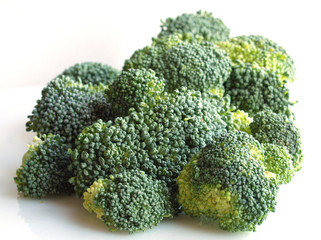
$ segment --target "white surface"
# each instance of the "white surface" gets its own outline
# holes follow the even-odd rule
[[[251,34],[261,34],[274,40],[287,49],[297,63],[307,63],[306,57],[319,45],[321,38],[317,36],[319,32],[321,19],[317,0],[292,1],[286,0],[271,0],[267,1],[247,0],[206,0],[187,0],[183,1],[167,0],[156,1],[140,0],[92,0],[88,1],[80,0],[57,0],[53,1],[33,0],[0,0],[0,67],[1,71],[0,82],[0,87],[13,86],[27,86],[45,83],[59,74],[66,68],[78,62],[89,61],[103,62],[120,69],[125,59],[129,57],[135,50],[150,44],[152,37],[157,35],[160,30],[160,20],[169,17],[174,17],[185,12],[194,13],[200,9],[213,12],[214,16],[221,18],[230,29],[232,36]]]
[[[0,90],[0,233],[7,239],[160,239],[316,239],[320,236],[319,229],[321,212],[320,207],[320,170],[321,166],[320,147],[320,94],[320,38],[318,34],[320,24],[319,9],[314,1],[263,1],[252,3],[248,1],[186,1],[182,4],[172,1],[149,2],[145,1],[87,1],[64,1],[64,5],[57,0],[51,5],[47,5],[41,1],[0,1],[0,22],[1,26],[0,51],[0,65],[1,69]],[[21,157],[27,149],[25,144],[31,141],[34,134],[25,132],[25,123],[41,93],[41,86],[26,87],[30,85],[43,85],[69,65],[86,60],[101,61],[120,68],[124,60],[136,49],[150,43],[150,38],[158,33],[159,19],[185,12],[194,12],[200,9],[212,11],[230,27],[232,35],[247,34],[260,34],[275,40],[287,50],[295,60],[297,69],[297,81],[290,86],[292,99],[300,101],[294,108],[298,125],[302,131],[304,147],[305,163],[302,169],[290,184],[280,187],[276,212],[269,215],[267,220],[253,233],[228,233],[215,228],[199,226],[196,221],[185,216],[163,222],[157,227],[144,233],[129,235],[125,233],[110,233],[107,229],[94,215],[90,215],[81,205],[82,201],[73,196],[40,200],[18,198],[13,178],[16,170],[21,164]]]

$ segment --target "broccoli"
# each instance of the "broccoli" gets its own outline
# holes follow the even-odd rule
[[[98,218],[102,220],[110,229],[111,231],[118,230],[125,230],[132,233],[145,230],[159,224],[164,217],[173,217],[173,211],[169,197],[169,191],[164,181],[155,180],[150,176],[139,170],[130,170],[114,174],[105,179],[99,179],[90,186],[84,194],[84,207],[90,212],[95,212]]]
[[[41,198],[45,197],[49,195],[66,194],[73,192],[73,187],[68,181],[72,174],[68,169],[68,165],[71,164],[71,155],[68,151],[69,145],[64,144],[64,138],[57,135],[43,135],[43,141],[37,137],[34,138],[34,144],[28,146],[29,148],[23,157],[22,164],[20,168],[16,172],[16,176],[14,180],[17,185],[18,192],[26,197]]]
[[[249,117],[247,113],[239,109],[235,111],[232,107],[232,112],[229,108],[226,112],[221,113],[224,120],[227,124],[227,130],[230,131],[243,131],[249,134],[251,134],[251,130],[249,124],[254,120],[250,117]]]
[[[122,71],[120,75],[116,79],[107,92],[107,96],[108,100],[111,104],[111,111],[113,116],[125,116],[128,114],[128,110],[132,107],[136,107],[141,102],[147,102],[151,99],[155,99],[156,97],[161,95],[164,91],[165,83],[164,79],[159,79],[155,74],[154,70],[138,69],[130,69],[127,71]]]
[[[270,70],[274,72],[279,75],[279,80],[283,83],[287,82],[287,81],[291,82],[294,80],[295,72],[294,62],[293,60],[282,47],[278,45],[273,41],[262,36],[258,35],[251,35],[247,36],[241,36],[232,38],[227,41],[220,42],[214,43],[217,45],[228,53],[233,63],[239,60],[243,62],[255,64],[267,70]]]
[[[45,134],[51,134],[63,136],[68,143],[73,143],[78,134],[82,131],[83,128],[97,121],[98,119],[109,120],[111,117],[109,113],[110,105],[107,101],[104,94],[107,87],[103,85],[87,85],[63,76],[62,78],[57,78],[49,82],[49,83],[42,91],[42,96],[40,100],[38,100],[31,115],[28,116],[29,120],[26,124],[27,131],[36,131],[39,137]]]
[[[250,125],[251,131],[253,135],[259,142],[264,143],[269,143],[277,145],[286,147],[288,151],[292,156],[293,166],[296,172],[301,169],[303,159],[301,141],[301,137],[299,129],[295,126],[293,121],[286,116],[281,114],[277,114],[270,111],[264,111],[256,113],[253,117],[253,121]]]
[[[143,68],[155,70],[157,76],[165,79],[165,90],[171,92],[181,87],[188,87],[186,88],[205,92],[214,88],[223,90],[223,84],[229,76],[231,71],[231,63],[229,58],[225,52],[212,44],[208,43],[199,44],[197,43],[188,43],[181,40],[174,36],[170,36],[166,38],[159,39],[152,45],[136,51],[124,64],[123,70],[127,70],[131,68]]]
[[[246,111],[251,116],[257,112],[264,110],[272,110],[273,112],[286,114],[288,117],[292,114],[289,108],[293,103],[289,101],[289,90],[285,85],[281,83],[279,76],[272,71],[268,71],[256,65],[236,61],[236,63],[232,68],[232,72],[228,80],[224,83],[225,93],[231,97],[231,104],[237,108]]]
[[[255,231],[256,225],[261,224],[270,212],[275,210],[278,185],[274,174],[266,171],[262,164],[263,150],[259,143],[250,135],[244,132],[235,132],[222,133],[214,137],[212,142],[191,158],[191,160],[182,170],[177,179],[179,190],[178,198],[186,214],[194,217],[198,217],[207,221],[217,221],[222,229],[229,231]]]
[[[263,160],[266,170],[275,174],[277,179],[280,184],[284,184],[290,182],[295,172],[292,162],[292,155],[290,154],[285,146],[276,145],[268,143],[264,143],[266,144],[263,144],[264,154],[264,158]]]
[[[170,95],[165,95],[162,100],[154,104],[141,103],[137,110],[130,108],[128,116],[115,118],[114,122],[107,122],[99,121],[84,129],[77,139],[75,148],[73,152],[73,168],[75,175],[70,181],[74,185],[78,196],[82,195],[93,182],[101,178],[108,178],[109,174],[114,174],[124,169],[139,169],[156,179],[165,181],[170,189],[174,200],[177,192],[176,178],[190,156],[197,152],[211,140],[214,134],[225,131],[226,124],[218,113],[221,105],[216,106],[214,102],[203,99],[200,92],[182,89]]]
[[[25,130],[36,132],[35,143],[30,146],[14,179],[19,193],[27,197],[41,198],[52,195],[72,193],[84,198],[84,207],[104,222],[110,230],[124,230],[130,233],[144,231],[157,225],[165,218],[177,215],[182,211],[203,221],[216,222],[223,229],[229,231],[254,231],[276,207],[276,196],[279,186],[290,182],[296,171],[300,170],[303,160],[300,131],[293,123],[294,115],[290,109],[294,103],[289,100],[289,91],[287,84],[295,80],[295,69],[293,60],[282,47],[271,40],[259,35],[240,36],[229,39],[229,30],[220,19],[213,17],[212,13],[199,11],[195,14],[183,14],[175,18],[168,18],[162,23],[161,31],[149,46],[137,50],[125,61],[121,72],[102,63],[86,62],[74,65],[49,82],[28,118]]]
[[[203,41],[208,41],[213,42],[220,41],[224,41],[229,39],[230,30],[226,26],[221,19],[213,17],[212,13],[199,11],[194,14],[189,14],[185,13],[175,18],[168,18],[164,21],[162,21],[161,30],[157,37],[162,37],[167,36],[178,33],[182,35],[184,40],[189,41],[194,41],[194,39],[199,39]]]
[[[115,69],[108,65],[100,63],[94,62],[82,62],[84,63],[76,64],[74,65],[65,70],[62,74],[59,75],[55,78],[62,78],[62,76],[69,77],[71,80],[78,81],[80,80],[83,84],[87,84],[100,85],[98,84],[110,85],[114,80],[120,73],[120,71]]]

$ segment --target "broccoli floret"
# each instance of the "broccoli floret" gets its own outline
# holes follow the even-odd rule
[[[75,64],[67,69],[61,74],[56,77],[57,78],[62,78],[62,76],[65,76],[70,78],[71,80],[78,81],[80,80],[83,84],[90,84],[97,85],[99,84],[110,85],[114,80],[120,73],[120,71],[111,67],[111,66],[105,64],[94,62],[85,62],[83,63]]]
[[[212,13],[199,11],[194,14],[189,14],[185,13],[175,18],[168,18],[164,21],[162,21],[161,30],[157,37],[162,37],[167,36],[178,33],[182,35],[184,40],[190,41],[194,41],[194,39],[213,42],[220,41],[224,41],[229,39],[230,30],[226,26],[221,19],[213,17]]]
[[[68,181],[72,174],[68,169],[68,165],[71,164],[71,155],[68,151],[69,145],[64,144],[64,140],[61,136],[50,135],[46,136],[44,135],[42,140],[37,137],[34,138],[34,144],[28,146],[29,148],[23,157],[22,164],[20,168],[16,172],[16,176],[14,180],[17,185],[18,192],[26,197],[41,198],[45,197],[49,195],[66,194],[73,192],[73,187]]]
[[[158,39],[153,46],[144,48],[136,51],[125,63],[123,70],[127,70],[131,68],[143,68],[155,70],[157,76],[165,79],[165,90],[171,92],[181,87],[188,87],[186,88],[205,92],[213,88],[216,89],[223,89],[223,84],[229,76],[231,71],[231,63],[229,58],[225,52],[212,44],[208,43],[199,44],[197,43],[189,43],[181,41],[174,36],[162,39]]]
[[[109,120],[110,116],[109,111],[110,106],[105,97],[103,92],[108,88],[103,85],[87,85],[63,76],[62,78],[57,78],[51,81],[42,91],[42,96],[40,100],[38,100],[31,115],[28,116],[29,120],[26,124],[27,131],[32,131],[37,132],[38,136],[42,136],[44,134],[50,134],[59,135],[65,137],[66,141],[73,144],[74,140],[84,127],[88,126],[97,121],[98,119]]]
[[[266,172],[261,163],[263,151],[259,143],[250,135],[244,132],[229,132],[218,135],[213,138],[213,142],[208,145],[197,154],[193,156],[191,160],[183,169],[177,179],[179,189],[179,193],[178,197],[185,213],[191,216],[200,218],[210,222],[216,220],[221,228],[228,231],[255,231],[256,226],[262,223],[267,216],[269,212],[275,210],[278,185],[273,173]]]
[[[216,43],[220,48],[226,51],[233,62],[240,60],[247,63],[257,64],[259,66],[268,70],[275,72],[279,75],[281,82],[286,81],[292,82],[294,80],[295,72],[294,61],[281,46],[279,46],[273,41],[262,36],[258,35],[250,35],[248,36],[241,36],[232,38],[227,41],[221,42]]]
[[[251,130],[249,124],[254,120],[250,117],[249,117],[247,113],[241,110],[236,110],[231,111],[227,111],[223,113],[223,116],[224,120],[227,124],[227,130],[230,131],[243,131],[249,134],[251,134]]]
[[[266,170],[275,174],[277,179],[280,184],[284,184],[290,182],[293,176],[295,171],[293,167],[292,160],[292,155],[290,154],[285,146],[276,145],[267,143],[265,143],[264,145],[263,143],[264,153],[264,158],[263,160]]]
[[[303,159],[301,142],[301,138],[299,129],[297,128],[292,120],[281,114],[277,114],[270,111],[263,111],[259,112],[253,116],[253,121],[250,125],[251,131],[253,135],[259,142],[264,143],[269,143],[277,145],[286,147],[289,152],[292,156],[293,166],[296,171],[300,170]]]
[[[253,64],[237,62],[232,68],[232,72],[228,80],[224,83],[225,93],[231,97],[231,104],[237,108],[246,111],[251,116],[257,112],[264,110],[270,110],[277,113],[282,113],[291,116],[291,112],[289,108],[293,103],[289,101],[289,89],[280,81],[280,77],[272,71],[266,71],[262,68]]]
[[[208,101],[203,98],[200,92],[190,91],[183,89],[180,91],[175,91],[174,94],[164,96],[163,100],[153,104],[142,103],[138,109],[130,108],[128,116],[116,118],[114,122],[107,122],[99,121],[84,129],[78,137],[76,141],[76,147],[73,153],[73,168],[76,174],[71,180],[78,195],[80,195],[95,181],[100,178],[107,178],[111,174],[117,173],[123,169],[139,169],[156,179],[165,181],[170,189],[174,200],[177,192],[176,178],[190,156],[206,145],[207,142],[211,140],[214,134],[225,131],[226,124],[218,113],[220,106],[216,106],[213,101]]]
[[[159,224],[164,217],[173,217],[173,211],[169,197],[169,191],[164,181],[155,180],[142,171],[136,170],[130,170],[111,175],[105,179],[99,179],[92,184],[84,194],[84,207],[90,212],[95,212],[98,218],[104,222],[111,231],[118,230],[125,230],[131,233],[143,231]]]
[[[161,95],[164,90],[165,83],[163,79],[159,79],[155,74],[154,70],[138,69],[130,69],[127,71],[123,71],[116,79],[107,92],[107,96],[108,100],[111,104],[111,111],[113,116],[125,116],[128,114],[128,110],[132,107],[135,107],[142,102],[147,102],[151,99],[155,99],[156,97]]]

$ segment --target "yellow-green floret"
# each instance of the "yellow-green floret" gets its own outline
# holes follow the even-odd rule
[[[84,194],[84,206],[89,212],[93,212],[97,214],[97,217],[103,221],[111,231],[118,230],[125,230],[131,233],[142,231],[144,231],[159,224],[164,217],[173,217],[173,209],[171,205],[169,191],[165,182],[159,180],[155,180],[142,171],[136,170],[128,170],[112,175],[104,179],[99,179],[90,186]]]
[[[110,85],[114,80],[120,73],[120,71],[111,67],[111,66],[104,64],[96,62],[84,62],[82,63],[78,63],[72,66],[67,69],[61,74],[56,77],[56,78],[60,78],[63,76],[68,77],[73,80],[76,81],[80,81],[84,84],[88,84],[99,85],[99,84]]]
[[[253,121],[250,125],[251,131],[253,135],[259,142],[264,143],[269,143],[277,145],[286,147],[288,151],[292,156],[293,166],[296,172],[301,169],[303,160],[301,139],[301,135],[299,129],[295,125],[293,121],[286,116],[281,114],[277,114],[270,111],[263,111],[259,112],[253,116]]]
[[[221,19],[213,17],[212,13],[204,11],[205,12],[199,11],[195,14],[191,14],[185,13],[176,17],[175,19],[171,18],[168,18],[163,21],[162,20],[161,31],[158,35],[158,37],[162,37],[167,36],[178,33],[182,35],[183,39],[186,41],[194,41],[194,39],[213,42],[220,41],[224,41],[228,39],[230,31]]]
[[[71,155],[68,151],[69,145],[64,144],[63,137],[51,135],[46,136],[44,135],[42,140],[36,137],[34,139],[34,144],[28,145],[29,148],[23,157],[22,164],[20,168],[16,172],[16,176],[14,180],[17,185],[18,192],[26,197],[41,198],[51,195],[64,194],[73,192],[72,186],[68,181],[72,174],[68,169],[68,165],[71,164]]]
[[[238,109],[236,110],[232,108],[232,109],[230,112],[229,110],[223,113],[223,115],[224,119],[227,124],[227,129],[230,131],[243,131],[249,134],[251,134],[250,123],[254,120],[250,117],[249,117],[248,113],[244,111]]]
[[[280,82],[287,81],[292,82],[295,78],[295,68],[293,59],[291,58],[283,48],[273,41],[269,39],[259,35],[250,35],[248,36],[242,36],[234,37],[226,41],[216,43],[219,47],[227,52],[233,63],[239,60],[246,63],[256,64],[264,69],[272,71],[279,75]]]
[[[267,171],[271,172],[275,174],[277,179],[280,184],[284,184],[290,182],[292,178],[294,175],[295,171],[293,167],[292,155],[289,152],[285,146],[276,145],[267,143],[263,144],[262,145],[264,149],[264,165]]]
[[[268,213],[275,210],[278,185],[274,175],[267,171],[262,164],[263,150],[260,144],[250,135],[244,132],[236,132],[222,133],[213,138],[213,141],[204,148],[197,154],[193,156],[191,160],[183,169],[177,179],[179,190],[178,198],[186,214],[210,221],[217,221],[221,228],[228,231],[255,231],[257,225],[261,224],[266,218]]]

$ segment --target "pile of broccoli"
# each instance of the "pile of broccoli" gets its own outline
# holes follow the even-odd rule
[[[183,212],[204,222],[216,222],[223,229],[229,231],[254,231],[267,217],[269,213],[275,211],[277,195],[280,185],[289,183],[297,171],[301,170],[303,159],[300,132],[295,123],[294,113],[291,108],[295,102],[290,100],[288,85],[295,80],[295,69],[293,60],[281,46],[267,38],[257,35],[229,37],[230,31],[220,19],[213,17],[212,13],[199,11],[195,14],[183,14],[175,18],[169,18],[162,22],[160,33],[152,39],[151,45],[137,50],[125,61],[121,72],[103,63],[87,62],[72,66],[50,81],[43,91],[26,124],[26,130],[36,132],[35,143],[30,145],[14,178],[19,193],[24,197],[41,198],[49,196],[75,193],[84,199],[84,207],[104,222],[110,230],[125,230],[131,233],[144,231],[157,225],[165,218],[172,218]]]

